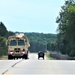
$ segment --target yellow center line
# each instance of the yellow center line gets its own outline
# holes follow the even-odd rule
[[[7,72],[3,75],[9,75],[9,73]]]
[[[15,68],[16,68],[16,66],[12,67]]]
[[[24,62],[22,61],[19,63],[22,64]]]
[[[21,63],[17,63],[19,64],[23,64],[23,61],[19,62]],[[13,67],[13,68],[17,68],[17,65],[16,65],[14,66]]]

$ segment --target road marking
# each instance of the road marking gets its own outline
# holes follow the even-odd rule
[[[7,73],[8,70],[7,70],[1,74],[4,75],[6,73]]]
[[[7,72],[3,75],[9,75],[9,73]]]
[[[24,62],[22,61],[19,63],[22,64]]]
[[[15,68],[16,68],[16,66],[12,67]]]
[[[18,64],[23,64],[23,60],[22,60],[18,62],[11,66],[14,68],[18,68],[15,66]]]
[[[23,61],[24,60],[21,60],[17,62],[10,67],[13,67],[17,65],[17,64]]]

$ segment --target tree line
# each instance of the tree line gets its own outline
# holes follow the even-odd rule
[[[33,33],[25,33],[26,36],[27,36],[30,42],[30,48],[29,48],[29,51],[31,51],[31,52],[46,51],[46,50],[49,50],[49,51],[53,49],[53,45],[55,44],[57,38],[56,38],[56,34],[43,34],[43,33],[34,33],[34,32]],[[52,46],[50,47],[50,46]],[[52,47],[52,48],[51,47]]]
[[[62,54],[66,54],[73,57],[75,56],[75,0],[66,0],[65,3],[61,8],[61,10],[58,17],[57,17],[56,21],[58,24],[58,30],[57,28],[58,32],[58,36],[57,39],[58,37],[57,44],[58,49]]]
[[[3,23],[4,22],[0,22],[0,56],[5,55],[7,55],[7,47],[6,43],[8,36],[13,35],[11,34],[15,34],[12,32],[7,30],[7,29]]]
[[[46,51],[47,50],[47,46],[50,47],[49,45],[52,44],[54,44],[56,40],[56,34],[49,34],[37,33],[31,32],[33,33],[23,33],[28,37],[30,44],[30,46],[29,51],[34,52],[42,51]],[[14,32],[8,31],[6,27],[3,23],[4,22],[0,22],[0,56],[5,55],[7,55],[8,49],[7,44],[6,46],[6,42],[9,36],[11,35],[15,35],[17,33],[22,33],[20,32]],[[50,50],[52,49],[50,48],[49,48]]]

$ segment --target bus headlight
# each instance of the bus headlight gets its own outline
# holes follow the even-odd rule
[[[22,53],[23,54],[25,54],[24,50]]]
[[[11,56],[14,52],[12,51],[10,51]]]
[[[25,54],[25,49],[23,49],[22,54]]]

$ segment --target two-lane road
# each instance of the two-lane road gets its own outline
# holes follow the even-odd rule
[[[4,75],[23,75],[21,74],[26,75],[24,74],[28,75],[32,75],[30,74],[35,75],[40,75],[38,74],[44,75],[48,75],[46,74],[53,75],[75,75],[75,61],[65,60],[46,60],[48,59],[42,60],[43,59],[38,60],[37,58],[37,54],[31,54],[30,53],[29,58],[28,60],[21,60],[23,59],[15,60],[8,60],[0,61],[0,67],[2,66],[2,69],[4,65],[3,64],[7,63],[5,64],[7,64],[6,68],[5,66],[4,69],[7,69],[5,73],[2,74]],[[1,68],[0,69],[1,72]]]

